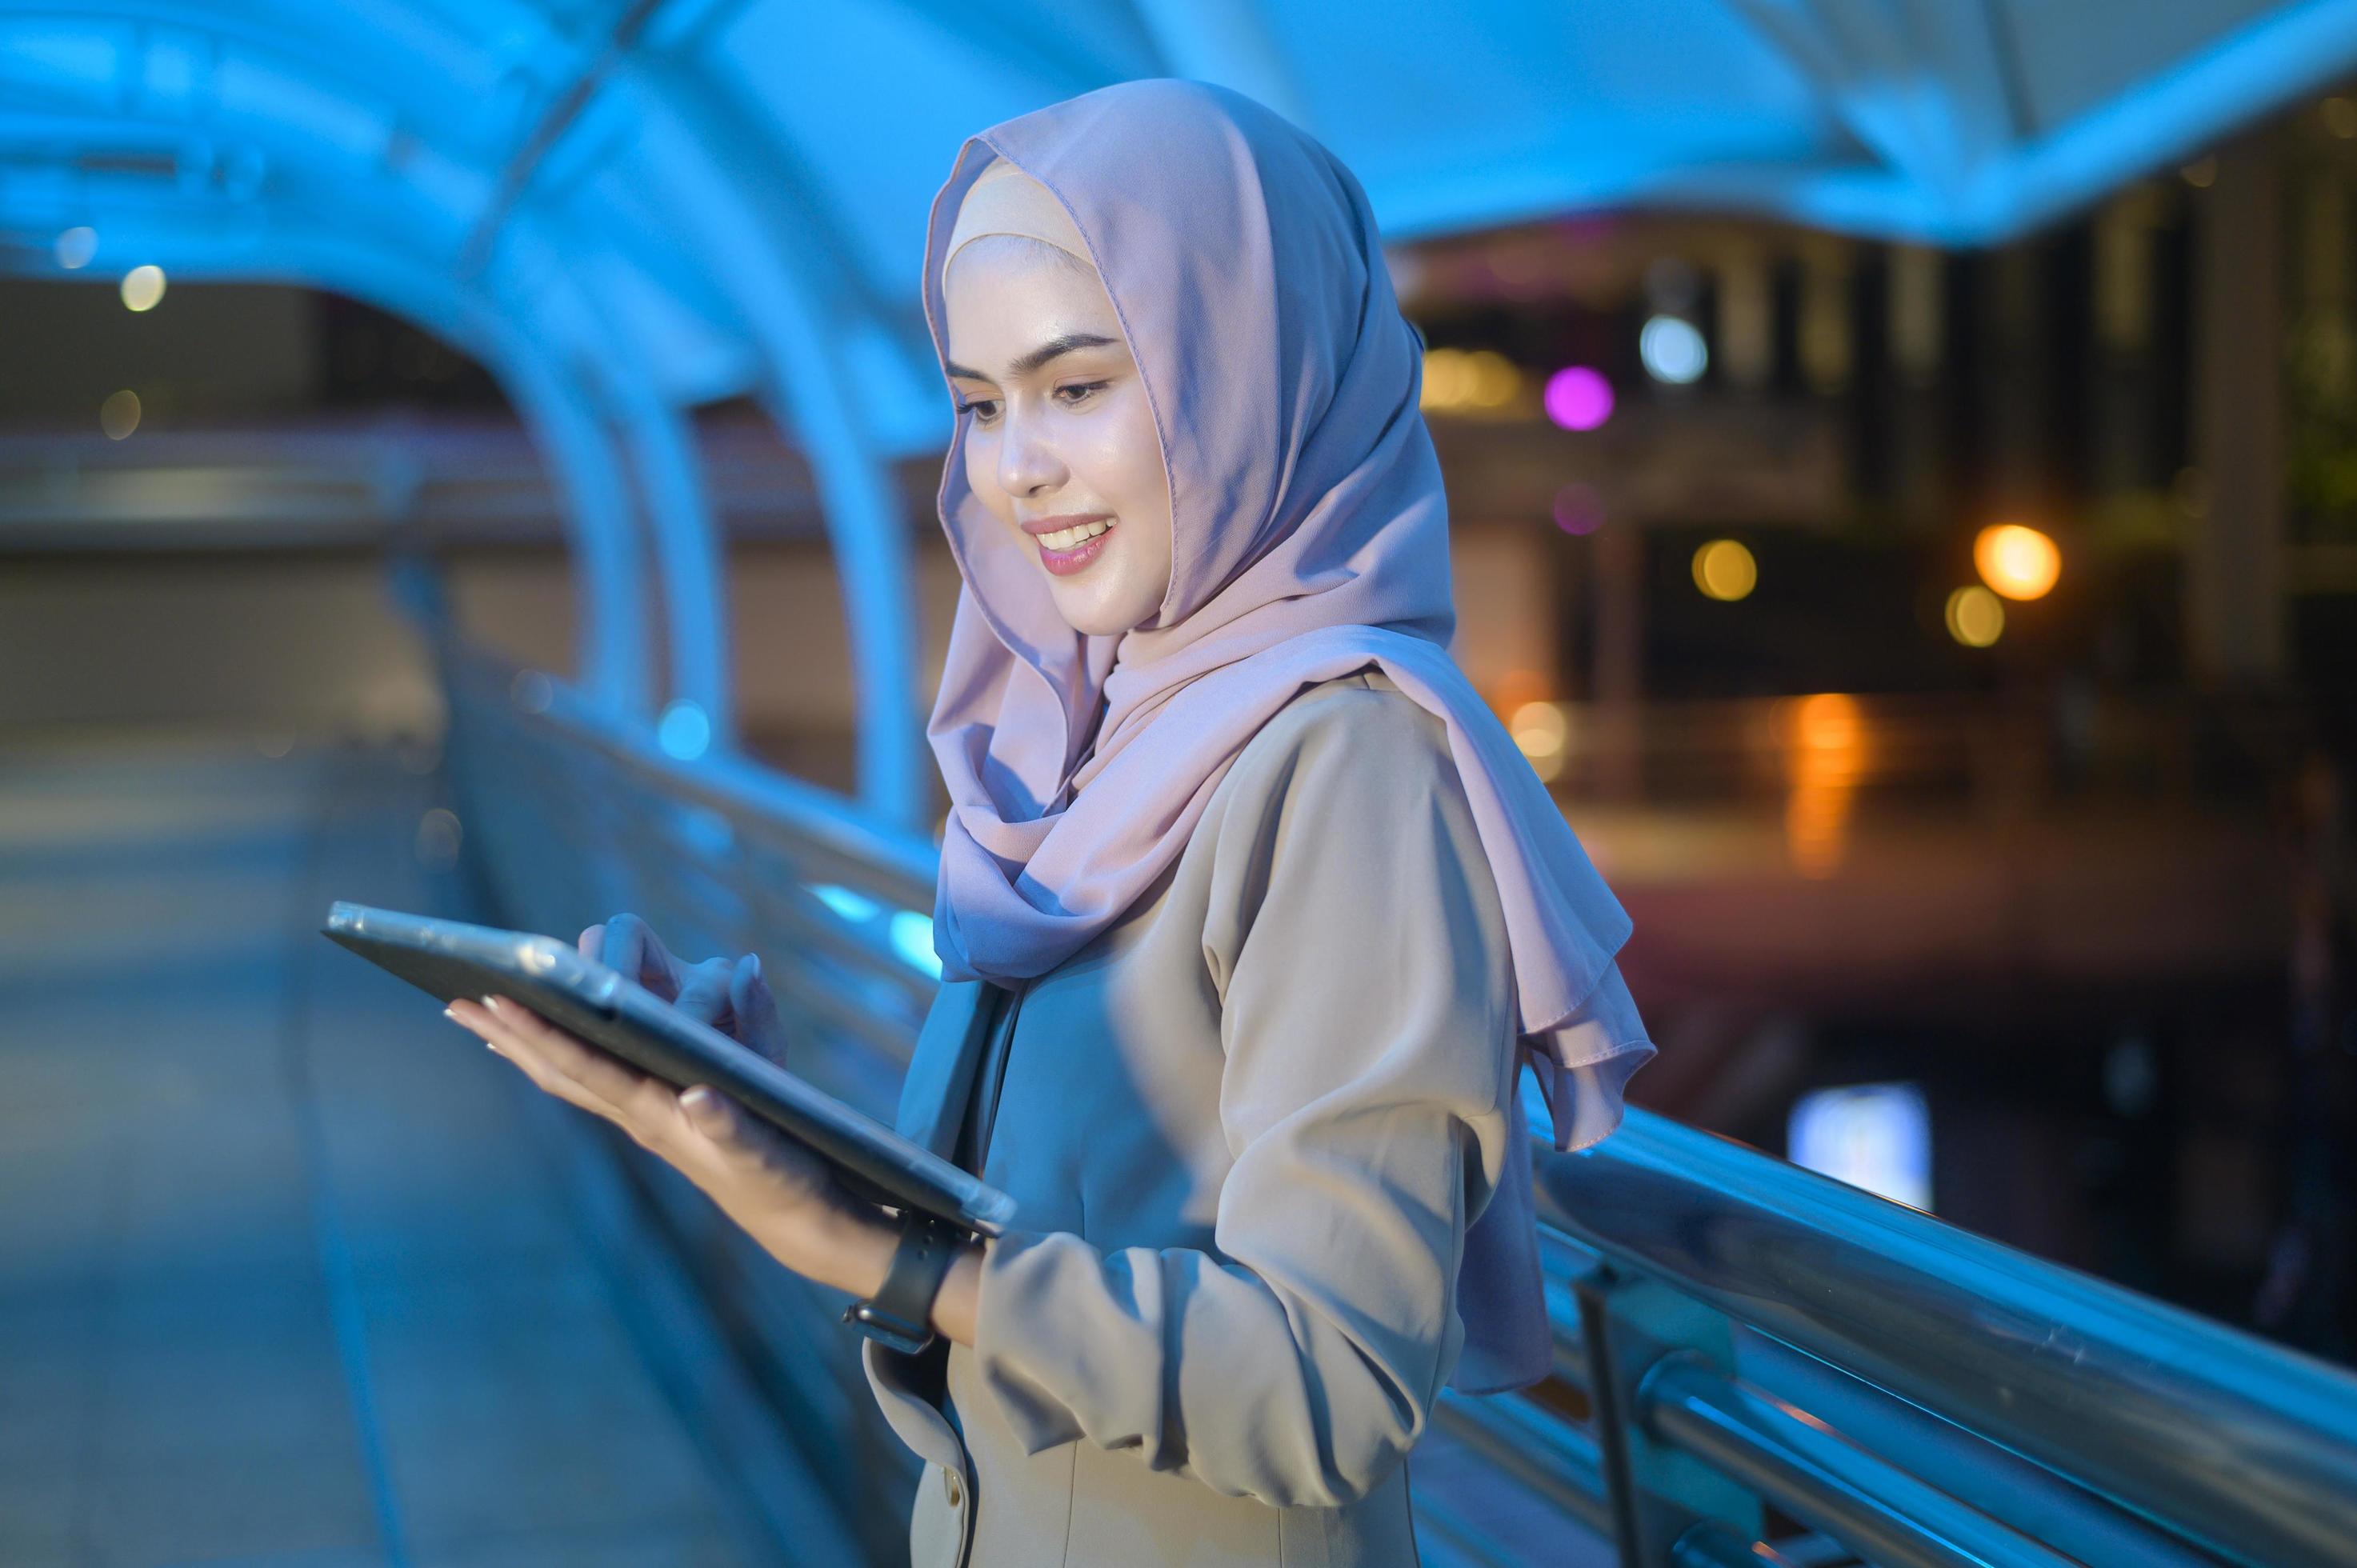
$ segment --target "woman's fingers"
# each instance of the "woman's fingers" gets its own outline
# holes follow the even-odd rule
[[[759,960],[749,955],[739,961],[716,958],[683,967],[641,917],[626,913],[584,929],[577,940],[581,951],[628,976],[697,1020],[744,1042],[772,1060],[782,1060],[782,1042],[777,1035],[775,999],[759,981]],[[748,1007],[744,971],[748,962],[759,1001]],[[766,1015],[748,1026],[757,1017],[756,1006]]]
[[[634,1069],[507,998],[494,997],[486,1000],[486,1009],[513,1036],[531,1047],[540,1062],[607,1103],[625,1111],[640,1108],[648,1090],[661,1081]]]
[[[506,998],[486,998],[484,1004],[456,1000],[447,1014],[505,1054],[541,1090],[618,1125],[638,1144],[678,1170],[781,1262],[816,1278],[834,1278],[846,1219],[867,1210],[857,1207],[823,1159],[707,1085],[694,1085],[683,1096],[666,1082],[636,1071]]]
[[[662,1080],[638,1072],[506,998],[486,998],[486,1004],[453,1003],[452,1015],[479,1031],[544,1090],[615,1122],[639,1142],[694,1175],[694,1161],[679,1142],[682,1128],[696,1135],[722,1158],[764,1173],[808,1196],[831,1185],[831,1174],[823,1161],[707,1085],[695,1085],[682,1095]]]
[[[685,972],[675,1004],[686,1015],[733,1036],[739,1016],[733,1004],[731,981],[734,966],[729,960],[715,958],[690,967]]]
[[[774,995],[763,978],[758,955],[748,953],[735,965],[730,977],[730,1004],[738,1022],[738,1039],[780,1068],[786,1065],[786,1042]]]
[[[488,1006],[469,1003],[453,1004],[452,1015],[511,1058],[538,1087],[587,1111],[613,1121],[642,1142],[658,1139],[675,1129],[677,1100],[668,1084],[635,1069],[506,998],[491,998]]]
[[[455,1001],[446,1010],[446,1015],[483,1039],[490,1049],[507,1058],[539,1089],[589,1112],[619,1122],[619,1109],[592,1096],[578,1084],[555,1073],[544,1064],[537,1050],[479,1004],[462,999]]]
[[[603,925],[599,961],[668,1002],[677,998],[683,978],[677,961],[642,918],[627,912],[614,916]]]

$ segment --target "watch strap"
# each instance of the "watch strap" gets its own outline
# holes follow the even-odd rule
[[[874,1295],[847,1306],[842,1318],[872,1338],[903,1354],[917,1354],[931,1345],[936,1336],[930,1325],[931,1308],[949,1268],[955,1259],[962,1232],[923,1211],[909,1210],[903,1214],[901,1233],[885,1280]]]

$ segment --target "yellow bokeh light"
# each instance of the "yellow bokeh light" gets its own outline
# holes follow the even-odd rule
[[[135,392],[126,389],[113,393],[104,400],[100,409],[100,422],[102,432],[112,440],[122,440],[135,431],[140,422],[142,411],[141,403]]]
[[[1718,601],[1738,601],[1750,594],[1757,583],[1757,565],[1751,553],[1739,542],[1721,539],[1706,543],[1696,553],[1693,561],[1693,575],[1697,586],[1706,596]]]
[[[1984,648],[1996,644],[2002,633],[2005,617],[2001,600],[1986,587],[1968,584],[1953,591],[1946,602],[1944,618],[1949,634],[1962,646]]]
[[[145,264],[131,269],[121,281],[121,297],[125,307],[136,314],[153,309],[164,297],[167,283],[164,272],[158,265]]]
[[[1458,406],[1465,401],[1472,381],[1469,356],[1461,350],[1444,348],[1426,350],[1424,356],[1420,406],[1428,409],[1447,409]]]
[[[1500,408],[1512,402],[1521,388],[1521,372],[1505,356],[1493,350],[1482,349],[1471,353],[1466,360],[1469,375],[1465,399],[1475,407]]]
[[[2018,601],[2037,599],[2051,590],[2060,575],[2060,553],[2052,540],[2036,529],[2018,524],[1999,524],[1982,529],[1974,541],[1975,567],[1990,590]]]
[[[1514,709],[1508,726],[1519,748],[1528,757],[1536,758],[1558,757],[1563,751],[1568,734],[1567,720],[1562,708],[1555,703],[1545,702],[1528,702]]]
[[[1522,371],[1503,354],[1491,349],[1468,350],[1443,348],[1427,349],[1424,356],[1420,407],[1430,412],[1503,411],[1514,403],[1524,389]]]

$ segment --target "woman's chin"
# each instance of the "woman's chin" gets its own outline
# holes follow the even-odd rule
[[[1118,636],[1131,629],[1140,621],[1152,614],[1155,607],[1150,606],[1134,615],[1126,615],[1119,605],[1109,604],[1099,596],[1057,593],[1052,588],[1059,613],[1071,628],[1085,635]]]
[[[1063,612],[1063,618],[1072,629],[1084,635],[1100,636],[1116,635],[1129,628],[1116,626],[1111,618],[1085,613]]]

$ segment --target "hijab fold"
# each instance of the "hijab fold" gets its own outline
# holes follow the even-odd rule
[[[1010,165],[1060,203],[1029,224],[1083,242],[1119,317],[1149,398],[1170,489],[1174,561],[1168,593],[1154,616],[1118,638],[1080,634],[1063,621],[1025,543],[990,516],[965,483],[962,414],[940,489],[940,514],[963,580],[929,736],[949,791],[933,932],[945,979],[1012,983],[1046,973],[1120,918],[1182,851],[1213,789],[1261,725],[1304,688],[1374,666],[1444,724],[1507,918],[1523,1048],[1547,1101],[1556,1148],[1586,1147],[1619,1123],[1621,1082],[1654,1052],[1613,962],[1631,923],[1519,749],[1448,653],[1455,626],[1441,471],[1419,407],[1421,345],[1398,309],[1366,197],[1351,173],[1318,144],[1249,98],[1205,83],[1143,80],[1106,88],[1009,121],[967,142],[932,208],[924,277],[926,316],[944,361],[948,340],[941,281],[968,192],[984,177],[1011,187]],[[1498,1192],[1469,1233],[1458,1298],[1468,1337],[1452,1385],[1471,1391],[1523,1385],[1545,1374],[1550,1358],[1527,1162],[1511,1155]],[[1528,1124],[1515,1098],[1516,1150]]]

